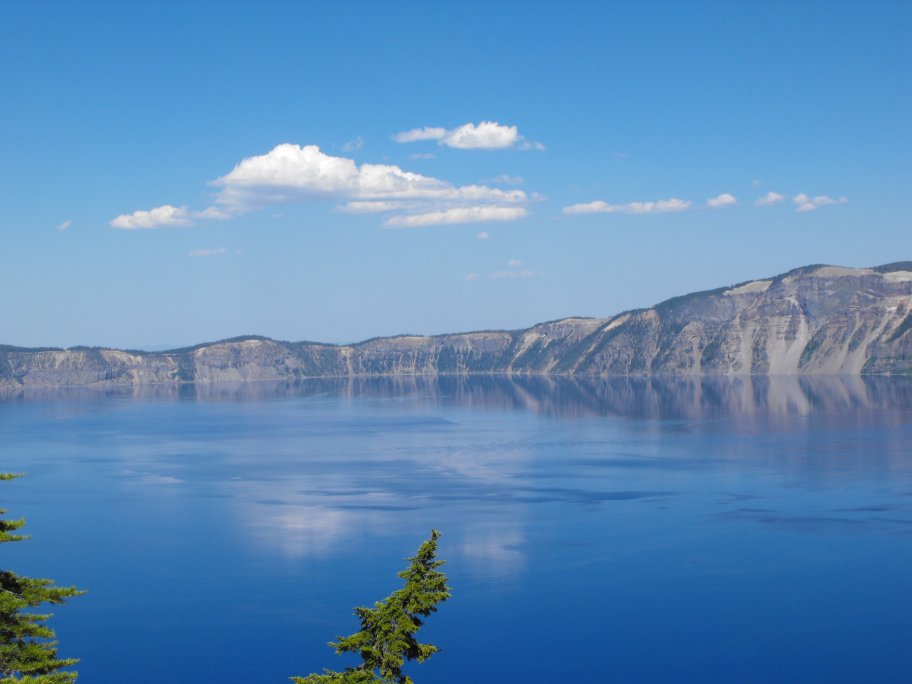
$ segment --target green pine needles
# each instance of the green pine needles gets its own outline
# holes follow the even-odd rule
[[[410,566],[397,574],[405,581],[405,586],[381,601],[375,603],[373,608],[359,607],[354,610],[361,623],[361,631],[328,644],[338,653],[356,653],[362,658],[361,665],[338,672],[328,670],[324,673],[291,678],[295,684],[413,684],[413,680],[402,672],[402,666],[407,659],[422,662],[439,650],[435,645],[419,643],[414,636],[429,615],[437,610],[437,605],[447,600],[450,596],[446,575],[437,569],[445,563],[436,559],[437,541],[441,533],[433,529],[430,538],[422,543],[415,556],[409,558]]]
[[[7,570],[0,570],[0,684],[69,684],[76,680],[77,673],[61,670],[75,664],[78,660],[58,658],[54,630],[45,624],[51,615],[29,611],[44,604],[62,604],[69,598],[85,593],[73,587],[56,587],[52,580],[24,577]],[[21,541],[29,537],[14,533],[24,525],[24,519],[8,520],[0,518],[0,543]],[[21,475],[0,473],[0,481],[11,480]],[[6,513],[6,509],[0,509],[0,517]]]

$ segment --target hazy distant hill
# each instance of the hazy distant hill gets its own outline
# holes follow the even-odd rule
[[[306,342],[288,343],[261,337],[245,337],[163,352],[125,351],[99,348],[33,349],[0,346],[0,389],[39,387],[295,379],[307,377],[385,375],[510,373],[597,376],[627,375],[912,374],[912,262],[903,262],[867,269],[809,265],[771,278],[670,299],[652,308],[626,312],[607,319],[570,318],[541,324],[520,331],[489,331],[433,336],[396,336],[342,346]]]

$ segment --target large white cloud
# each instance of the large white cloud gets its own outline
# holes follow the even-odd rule
[[[800,193],[792,198],[797,212],[803,212],[812,211],[822,206],[847,203],[848,199],[846,197],[834,198],[824,195],[811,197],[804,193]]]
[[[563,213],[569,215],[600,213],[644,214],[678,212],[686,210],[692,205],[692,201],[673,198],[663,200],[639,202],[633,202],[625,204],[611,204],[600,200],[587,203],[571,205],[563,209]]]
[[[400,214],[385,221],[388,226],[430,225],[434,223],[467,223],[488,220],[480,217],[491,216],[491,220],[514,220],[525,216],[529,198],[523,190],[495,188],[483,185],[456,186],[444,180],[406,171],[395,165],[365,163],[359,166],[352,159],[327,155],[314,145],[302,146],[286,143],[277,146],[265,154],[252,156],[242,160],[227,174],[211,182],[218,190],[215,205],[201,212],[193,212],[169,205],[117,217],[110,224],[120,228],[148,228],[165,225],[188,225],[195,219],[225,218],[280,202],[315,200],[333,200],[341,202],[343,211],[358,213],[386,212]]]
[[[491,121],[483,121],[477,124],[467,123],[452,129],[437,127],[417,128],[395,134],[391,137],[395,142],[407,143],[430,140],[436,140],[438,144],[458,149],[481,149],[490,150],[512,148],[544,150],[544,145],[531,141],[519,134],[517,126],[506,125]]]
[[[244,159],[228,174],[212,182],[222,190],[216,203],[229,207],[250,207],[282,200],[323,196],[356,202],[365,210],[370,201],[418,200],[522,202],[527,200],[526,194],[519,190],[507,191],[482,185],[456,186],[442,180],[403,170],[399,166],[380,164],[362,164],[359,168],[352,159],[327,155],[316,146],[301,146],[282,143],[266,154]],[[387,210],[388,206],[381,204],[375,210]]]

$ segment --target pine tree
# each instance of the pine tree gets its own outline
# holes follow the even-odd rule
[[[69,684],[76,680],[77,672],[60,670],[76,663],[76,659],[58,659],[54,630],[44,624],[52,615],[27,611],[43,604],[63,604],[68,598],[85,593],[73,587],[56,587],[52,580],[24,577],[7,570],[0,570],[0,684]],[[29,537],[14,533],[24,525],[24,519],[14,520],[0,519],[0,543],[21,541]],[[0,481],[10,480],[20,476],[0,473]],[[6,509],[0,509],[0,517],[6,513]]]
[[[338,641],[329,643],[338,653],[358,653],[362,660],[362,665],[341,672],[327,671],[323,674],[312,674],[306,677],[292,677],[294,684],[413,684],[413,680],[401,672],[405,659],[422,662],[439,650],[435,645],[419,643],[414,636],[429,615],[437,610],[437,605],[450,597],[446,575],[437,569],[445,563],[436,559],[437,540],[441,534],[433,529],[430,538],[422,543],[415,556],[409,558],[410,566],[397,574],[406,584],[385,599],[375,603],[373,608],[359,607],[354,610],[361,623],[361,630],[347,637],[339,637]]]

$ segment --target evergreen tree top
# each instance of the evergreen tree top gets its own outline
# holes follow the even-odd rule
[[[413,680],[401,671],[405,660],[424,661],[439,650],[436,645],[416,641],[415,634],[425,623],[421,620],[437,610],[437,606],[451,597],[446,575],[437,569],[445,563],[436,559],[437,541],[441,534],[434,528],[429,538],[423,542],[414,556],[408,558],[411,564],[397,575],[406,582],[404,586],[370,608],[359,607],[354,610],[361,623],[361,631],[329,643],[338,653],[356,653],[362,658],[362,665],[341,672],[327,671],[323,674],[312,674],[306,677],[292,677],[294,684],[413,684]]]
[[[44,604],[63,604],[67,599],[85,593],[73,587],[55,586],[53,580],[24,577],[3,569],[0,573],[0,684],[69,684],[77,679],[77,672],[62,670],[76,663],[76,659],[58,659],[54,630],[46,624],[51,614],[30,612]],[[23,527],[24,519],[14,520],[0,519],[0,543],[20,541],[28,537],[9,533]],[[9,481],[21,475],[0,473],[0,481]],[[7,514],[5,509],[0,509],[0,516]]]

